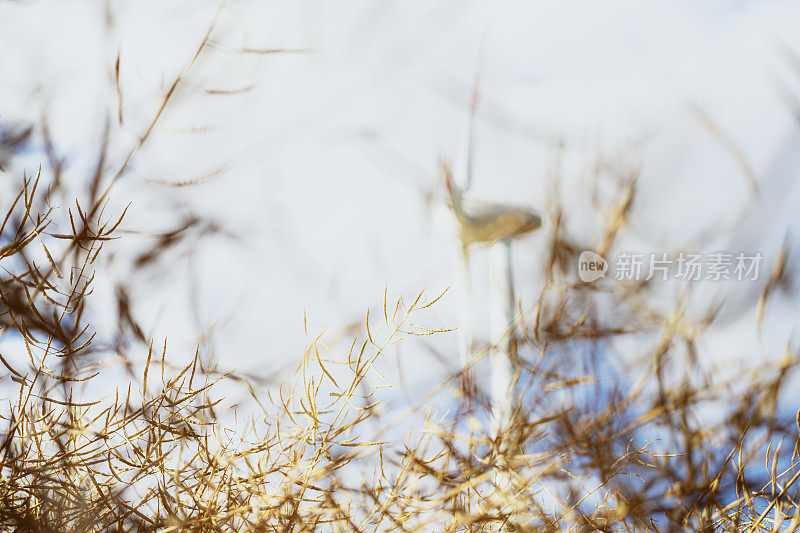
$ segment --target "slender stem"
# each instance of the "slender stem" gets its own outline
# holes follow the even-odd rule
[[[472,301],[471,275],[469,261],[469,254],[466,247],[461,247],[458,259],[459,283],[458,309],[459,317],[459,343],[461,364],[463,366],[469,363],[471,358],[471,347],[473,340],[473,324]]]
[[[513,282],[511,240],[507,239],[491,246],[490,253],[490,352],[491,380],[490,389],[492,409],[492,436],[497,437],[511,422],[516,396],[514,358],[515,341],[514,326],[514,306],[515,300]]]

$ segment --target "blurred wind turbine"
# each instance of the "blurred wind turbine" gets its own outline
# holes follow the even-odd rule
[[[467,143],[464,160],[459,174],[454,176],[447,164],[441,165],[449,197],[449,206],[457,222],[460,242],[459,269],[460,292],[459,305],[459,344],[462,367],[462,391],[469,395],[472,385],[468,372],[472,357],[471,350],[474,335],[469,250],[472,245],[483,243],[491,246],[490,305],[490,364],[492,373],[490,390],[492,409],[492,435],[497,436],[503,426],[510,421],[515,400],[514,365],[515,336],[514,332],[515,306],[512,264],[511,241],[540,227],[542,219],[534,210],[524,207],[506,205],[468,198],[466,194],[472,184],[472,169],[474,147],[477,99],[477,83],[471,101]]]

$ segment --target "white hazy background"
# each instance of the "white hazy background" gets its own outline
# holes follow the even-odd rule
[[[638,231],[627,236],[628,249],[659,252],[697,245],[697,238],[719,229],[723,237],[699,245],[735,251],[761,251],[769,263],[784,239],[798,229],[800,134],[784,92],[800,95],[800,71],[794,69],[785,50],[800,51],[800,4],[791,1],[559,2],[463,1],[230,1],[224,7],[207,49],[188,72],[154,133],[111,194],[113,213],[132,202],[123,227],[125,238],[110,245],[120,267],[97,272],[95,299],[113,304],[115,280],[131,279],[138,292],[135,312],[150,337],[169,340],[169,359],[190,359],[199,334],[207,331],[207,350],[225,368],[266,375],[295,363],[308,342],[303,325],[305,311],[312,337],[323,328],[333,337],[362,322],[367,308],[380,309],[385,286],[391,295],[412,297],[426,286],[433,295],[454,283],[455,244],[437,177],[437,159],[458,160],[462,149],[471,90],[477,74],[481,93],[475,159],[474,193],[488,199],[533,205],[545,211],[558,149],[562,145],[559,190],[577,224],[571,228],[591,241],[602,234],[585,209],[592,170],[599,158],[643,163],[634,218]],[[110,163],[118,162],[143,133],[168,87],[200,44],[219,4],[205,1],[0,1],[0,124],[49,122],[57,152],[66,159],[65,180],[81,193],[95,163],[105,116],[117,117],[117,97],[112,84],[114,63],[119,53],[123,123],[112,126]],[[798,323],[797,302],[788,296],[770,306],[772,332],[757,336],[751,315],[723,322],[700,349],[709,359],[751,357],[774,352],[792,340]],[[157,277],[136,276],[122,267],[148,237],[192,211],[209,217],[239,239],[217,235],[174,251]],[[543,235],[534,234],[515,246],[517,295],[525,307],[539,296]],[[697,119],[691,110],[700,107],[743,152],[760,185],[758,197],[731,153]],[[445,372],[428,353],[406,350],[391,355],[407,362],[408,376],[422,384],[435,383]],[[478,252],[475,273],[478,324],[484,324],[486,256]],[[456,327],[454,297],[435,307],[430,325]],[[35,172],[47,159],[34,145],[9,172]],[[731,298],[757,298],[758,288],[733,286]],[[166,186],[219,171],[219,175],[192,187]],[[92,317],[98,328],[114,326],[115,310]],[[305,49],[303,53],[241,54],[247,49]],[[456,361],[456,339],[452,334],[438,343]]]

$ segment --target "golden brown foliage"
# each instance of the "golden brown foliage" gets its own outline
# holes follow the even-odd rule
[[[101,267],[103,243],[113,238],[121,218],[76,206],[67,210],[70,233],[48,232],[54,212],[43,199],[41,175],[23,180],[18,196],[7,205],[1,233],[0,324],[5,338],[20,338],[30,358],[24,367],[3,357],[2,362],[18,389],[14,399],[1,413],[5,425],[0,446],[0,520],[6,529],[20,531],[432,531],[672,531],[794,530],[797,526],[798,429],[779,407],[784,386],[797,362],[789,353],[774,368],[728,373],[705,368],[694,358],[697,342],[714,317],[692,322],[683,311],[683,299],[664,311],[649,305],[655,296],[646,282],[632,290],[612,283],[589,285],[572,280],[569,270],[582,246],[570,239],[561,223],[551,228],[547,283],[534,308],[520,314],[520,386],[525,390],[512,428],[493,442],[486,433],[487,401],[478,393],[472,413],[429,407],[448,396],[460,373],[456,372],[401,413],[381,407],[388,395],[379,362],[389,348],[408,335],[448,335],[447,331],[416,326],[413,317],[439,300],[421,295],[411,302],[385,300],[378,319],[367,317],[364,339],[355,339],[346,355],[336,355],[320,336],[309,345],[292,381],[271,389],[253,385],[249,378],[206,367],[198,353],[184,368],[167,363],[167,348],[147,339],[130,311],[130,291],[118,291],[120,330],[151,345],[143,368],[129,362],[132,381],[111,395],[97,382],[105,361],[94,345],[109,332],[95,332],[85,315],[95,269]],[[615,236],[625,225],[634,186],[628,181],[612,205],[604,249],[612,248]],[[233,417],[221,383],[243,387],[260,408],[259,418]],[[144,268],[179,235],[182,227],[156,242],[138,267]]]

